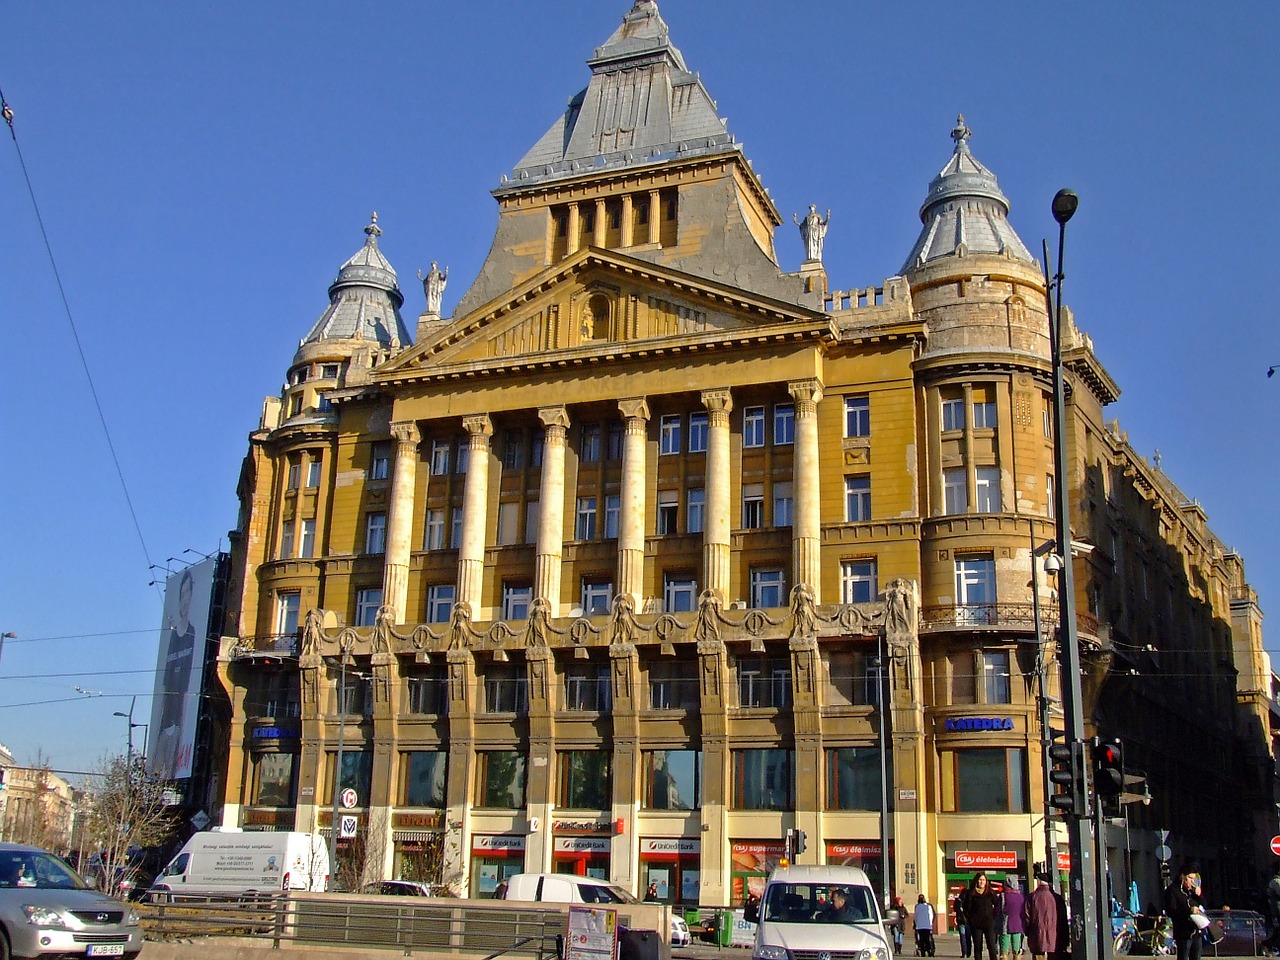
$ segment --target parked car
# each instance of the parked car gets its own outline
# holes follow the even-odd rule
[[[691,944],[692,940],[691,932],[684,918],[676,915],[673,913],[671,917],[670,928],[670,942],[671,946],[687,946]]]
[[[1211,921],[1221,921],[1224,937],[1218,944],[1212,944],[1206,940],[1202,947],[1202,954],[1216,956],[1259,956],[1262,952],[1262,946],[1267,937],[1266,919],[1260,914],[1252,910],[1209,910],[1205,912]]]
[[[429,883],[401,880],[385,880],[365,884],[362,888],[361,893],[385,896],[404,896],[427,897],[432,895]]]
[[[143,947],[143,936],[138,913],[128,904],[92,889],[62,860],[41,848],[0,842],[0,927],[13,957],[34,958],[52,954],[94,957],[136,957]]]

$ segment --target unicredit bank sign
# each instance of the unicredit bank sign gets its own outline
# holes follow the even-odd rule
[[[1012,717],[947,717],[943,727],[946,732],[1005,731],[1015,730]]]

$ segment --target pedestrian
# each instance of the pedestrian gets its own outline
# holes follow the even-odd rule
[[[1201,933],[1209,924],[1203,909],[1201,882],[1197,869],[1193,864],[1185,864],[1180,870],[1177,877],[1164,892],[1165,910],[1172,922],[1172,931],[1177,950],[1178,960],[1200,960],[1203,939]]]
[[[974,875],[969,886],[965,908],[974,960],[982,960],[983,944],[986,944],[987,960],[997,960],[996,914],[997,904],[997,896],[983,870]]]
[[[957,894],[952,903],[954,923],[958,933],[962,958],[970,957],[971,947],[971,940],[966,909],[969,888],[966,884]]]
[[[892,925],[892,930],[895,953],[901,953],[904,936],[907,909],[901,896],[894,896],[891,901],[890,909],[896,912],[896,918]]]
[[[1034,892],[1024,900],[1022,911],[1023,924],[1027,947],[1034,960],[1043,960],[1066,949],[1066,943],[1059,943],[1059,899],[1050,885],[1048,873],[1037,874],[1037,886]]]
[[[1268,935],[1264,943],[1267,948],[1274,951],[1280,948],[1280,866],[1277,866],[1276,874],[1268,882],[1264,895],[1264,906],[1268,929]]]
[[[1018,960],[1022,953],[1025,928],[1023,922],[1023,908],[1026,898],[1020,889],[1018,876],[1009,876],[1006,880],[1002,898],[1004,921],[1005,926],[1000,939],[1000,952],[1003,960]]]
[[[644,900],[647,902],[654,902],[658,900],[658,890],[656,882],[649,883]]]
[[[934,957],[936,949],[933,936],[933,932],[936,916],[936,912],[923,893],[919,893],[913,916],[913,924],[916,942],[916,956],[923,956]]]

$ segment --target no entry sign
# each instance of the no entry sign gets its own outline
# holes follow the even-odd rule
[[[1280,857],[1280,836],[1274,836],[1270,842],[1270,848],[1272,853]]]

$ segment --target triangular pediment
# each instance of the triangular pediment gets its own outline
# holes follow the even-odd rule
[[[712,282],[611,251],[588,247],[545,269],[506,295],[428,332],[418,344],[377,369],[376,380],[403,380],[452,375],[463,369],[473,375],[484,370],[603,360],[661,349],[715,349],[737,341],[776,337],[784,339],[830,329],[830,319],[825,314]]]

